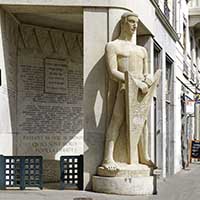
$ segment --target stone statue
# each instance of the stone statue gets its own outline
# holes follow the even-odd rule
[[[112,80],[117,86],[116,93],[114,98],[113,107],[110,111],[110,118],[106,134],[105,148],[104,157],[102,165],[98,170],[98,174],[102,176],[115,176],[116,172],[125,166],[125,168],[130,168],[133,166],[142,166],[146,165],[150,167],[154,167],[153,163],[150,159],[148,153],[148,134],[147,119],[152,97],[156,87],[159,81],[161,73],[159,69],[153,76],[148,73],[148,58],[146,49],[133,43],[133,37],[136,32],[138,21],[138,16],[130,11],[122,15],[121,20],[121,31],[119,36],[116,40],[109,42],[106,46],[106,54],[109,77],[110,81]],[[114,155],[116,145],[120,135],[126,143],[119,144],[119,150],[115,157]],[[121,151],[125,151],[125,153],[120,162],[118,162]],[[112,88],[109,88],[108,95],[112,92]]]

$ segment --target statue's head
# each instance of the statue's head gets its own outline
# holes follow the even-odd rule
[[[134,34],[137,28],[138,22],[138,15],[132,12],[125,12],[121,17],[121,32],[125,32],[129,34]]]

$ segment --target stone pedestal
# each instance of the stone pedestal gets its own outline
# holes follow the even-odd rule
[[[93,176],[93,191],[97,192],[114,194],[129,195],[149,195],[154,193],[155,189],[155,181],[154,176],[151,176],[152,173],[150,168],[148,166],[140,164],[134,165],[130,165],[123,163],[117,163],[119,169],[115,171],[108,170],[103,167],[98,167],[97,174],[100,176]]]
[[[93,191],[97,192],[114,194],[127,195],[149,195],[154,193],[154,178],[153,176],[141,177],[109,177],[93,176]]]

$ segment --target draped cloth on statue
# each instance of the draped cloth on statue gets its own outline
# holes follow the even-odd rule
[[[138,150],[131,148],[136,141],[137,144],[140,138],[136,138],[141,136],[144,126],[144,124],[147,119],[150,106],[153,95],[160,78],[161,73],[159,69],[154,76],[154,81],[149,90],[147,94],[143,94],[138,88],[135,81],[134,76],[127,72],[125,73],[126,85],[126,89],[125,102],[126,115],[124,120],[121,126],[119,136],[115,145],[114,154],[114,161],[122,163],[133,164],[133,160],[134,160],[133,156],[139,157]],[[109,78],[107,94],[107,128],[108,126],[112,115],[118,87],[120,87],[119,83]],[[137,155],[133,155],[135,151]],[[139,152],[142,153],[142,150]],[[133,133],[138,133],[136,134]]]
[[[145,125],[148,116],[149,110],[154,93],[160,79],[161,74],[161,70],[157,70],[153,78],[153,82],[149,88],[147,93],[146,94],[142,94],[142,92],[138,89],[137,82],[133,75],[127,72],[125,73],[126,93],[126,122],[127,144],[128,160],[128,164],[133,164],[138,161],[141,156],[145,156],[144,147],[141,145],[137,145],[144,142],[139,142],[139,141],[143,135]]]

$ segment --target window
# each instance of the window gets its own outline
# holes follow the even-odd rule
[[[187,25],[183,24],[183,41],[184,53],[186,53],[186,26]]]
[[[160,67],[161,69],[161,60],[160,55],[161,49],[159,45],[155,42],[154,43],[154,74]]]
[[[166,62],[166,97],[168,101],[170,101],[171,95],[171,90],[172,88],[171,89],[172,79],[172,69],[173,61],[170,61],[172,60],[168,58],[168,57],[167,55]]]

